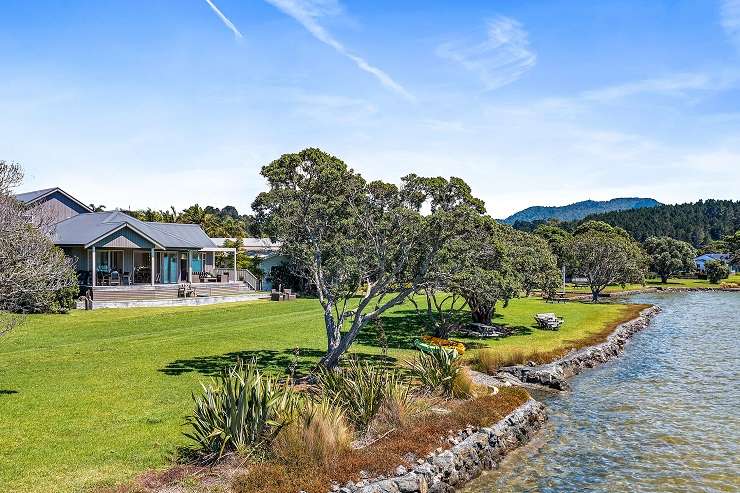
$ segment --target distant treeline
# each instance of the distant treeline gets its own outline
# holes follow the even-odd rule
[[[591,215],[580,221],[561,222],[556,225],[572,232],[579,224],[588,220],[598,220],[625,229],[637,240],[642,242],[652,236],[667,236],[691,243],[698,248],[740,230],[740,201],[710,199],[691,203],[635,209]],[[517,221],[513,226],[517,229],[531,232],[541,224],[547,224],[549,221],[535,221],[531,222]]]
[[[242,238],[259,235],[253,215],[241,214],[234,206],[226,206],[222,209],[210,206],[202,207],[196,204],[178,212],[174,207],[167,210],[144,209],[136,210],[124,210],[123,212],[143,221],[173,223],[199,224],[210,237],[238,237]]]

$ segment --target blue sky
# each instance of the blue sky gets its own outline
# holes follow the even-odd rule
[[[583,199],[606,199],[618,196],[649,196],[670,204],[710,197],[740,199],[740,0],[580,2],[552,1],[343,1],[327,0],[29,1],[4,0],[0,6],[0,159],[19,161],[27,170],[25,189],[60,186],[84,201],[115,207],[184,207],[195,202],[246,209],[264,185],[258,169],[283,153],[314,145],[338,156],[367,177],[396,181],[405,173],[452,176],[466,178],[494,216],[502,217],[530,205],[560,205]]]

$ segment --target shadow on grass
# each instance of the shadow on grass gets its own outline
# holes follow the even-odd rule
[[[13,390],[0,389],[0,395],[8,395],[17,394],[18,392],[19,391]]]
[[[411,309],[394,311],[393,314],[382,317],[379,321],[372,322],[358,335],[357,342],[364,345],[397,349],[415,349],[414,341],[424,335],[428,333],[425,324],[426,316]],[[509,326],[495,321],[504,317],[500,313],[494,313],[494,325],[503,328],[507,335],[499,337],[480,337],[464,336],[465,344],[468,349],[475,349],[487,347],[487,342],[498,340],[507,337],[529,335],[535,332],[536,326]],[[470,312],[461,312],[456,322],[462,325],[470,322]]]
[[[295,349],[238,351],[217,355],[208,355],[185,359],[175,360],[159,370],[162,373],[173,376],[179,375],[190,372],[195,372],[208,376],[216,376],[225,368],[234,364],[240,359],[246,362],[255,361],[258,367],[274,373],[285,374],[293,373],[298,376],[309,375],[315,367],[318,361],[326,353],[321,350],[305,348],[295,348]],[[382,355],[353,352],[352,355],[360,360],[387,367],[394,367],[397,358]]]

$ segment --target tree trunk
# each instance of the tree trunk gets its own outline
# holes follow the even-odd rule
[[[493,310],[493,306],[483,306],[475,304],[471,304],[471,316],[474,322],[486,325],[490,325],[492,320]]]
[[[661,280],[662,284],[667,284],[668,280],[668,275],[665,275],[661,274]]]
[[[599,299],[599,291],[596,291],[592,290],[592,301],[598,303]]]

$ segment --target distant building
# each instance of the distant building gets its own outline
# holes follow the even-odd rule
[[[271,274],[273,269],[287,263],[289,259],[280,253],[281,243],[278,241],[274,242],[268,238],[253,238],[243,238],[238,250],[260,259],[259,267],[265,274],[261,286],[263,290],[271,290],[273,287]],[[226,241],[233,242],[238,241],[238,238],[211,238],[214,244],[222,248]]]
[[[698,270],[701,272],[705,272],[705,263],[712,260],[719,261],[728,264],[732,273],[734,274],[740,270],[740,266],[732,263],[732,257],[730,254],[722,253],[706,253],[695,258],[694,261]]]

